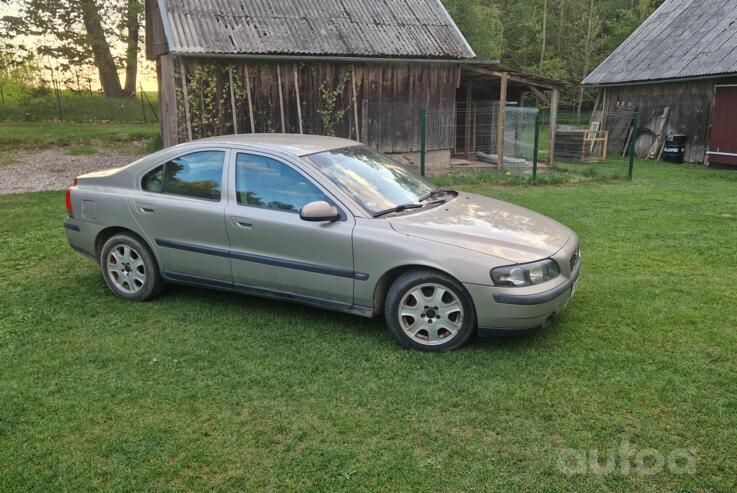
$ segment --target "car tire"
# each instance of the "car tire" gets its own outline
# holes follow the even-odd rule
[[[417,270],[404,273],[394,281],[387,293],[384,309],[385,319],[392,333],[399,343],[408,348],[428,352],[450,351],[459,347],[466,343],[473,333],[476,323],[474,306],[465,288],[458,282],[449,276],[440,272],[431,270]]]
[[[106,241],[102,247],[99,262],[104,280],[113,293],[121,298],[132,301],[146,301],[159,294],[163,286],[157,262],[149,247],[139,238],[130,234],[121,233],[113,236]]]

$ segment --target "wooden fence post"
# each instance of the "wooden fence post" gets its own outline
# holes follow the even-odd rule
[[[362,113],[361,117],[362,122],[361,131],[361,142],[366,145],[368,145],[368,141],[369,121],[368,99],[362,99]]]
[[[286,128],[283,98],[282,81],[280,68],[280,64],[277,64],[277,75],[278,83],[279,99],[280,109],[281,123],[282,133],[286,133]]]
[[[508,81],[509,75],[505,72],[501,74],[501,79],[499,103],[499,111],[497,123],[497,168],[500,169],[503,167],[504,153],[505,125],[507,92],[508,86]]]
[[[293,70],[294,77],[296,98],[298,118],[299,122],[299,133],[302,134],[303,130],[302,118],[301,109],[299,89],[298,73],[297,68],[297,64],[295,64]]]
[[[360,137],[359,128],[359,120],[357,102],[357,90],[355,80],[355,66],[351,64],[351,73],[352,73],[351,77],[352,83],[352,103],[353,107],[355,124],[356,128],[355,133],[357,141]]]
[[[246,63],[245,68],[245,73],[246,79],[245,83],[249,113],[251,128],[251,134],[256,132],[255,126],[255,122],[253,109],[251,92],[250,87],[250,75],[248,66]]]
[[[232,65],[229,65],[229,82],[231,105],[233,126],[234,130],[234,134],[238,134],[238,128],[236,107],[234,87],[233,86],[233,82]]]
[[[190,110],[186,77],[186,71],[184,63],[182,58],[180,56],[179,60],[180,64],[180,69],[182,84],[183,96],[184,102],[186,123],[187,129],[188,141],[193,141],[193,135],[191,122],[190,115]]]
[[[548,166],[551,167],[554,165],[555,155],[555,148],[557,128],[558,107],[560,99],[560,93],[558,89],[553,89],[551,101],[549,120],[549,126],[550,124],[549,133]]]

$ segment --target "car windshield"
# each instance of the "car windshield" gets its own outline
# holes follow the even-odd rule
[[[366,210],[373,214],[407,204],[414,204],[437,188],[433,184],[412,172],[397,162],[382,154],[363,146],[354,146],[317,153],[307,157],[314,165],[338,187],[349,195]]]

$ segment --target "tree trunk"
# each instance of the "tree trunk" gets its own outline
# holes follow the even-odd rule
[[[548,4],[548,0],[544,0],[543,10],[542,33],[542,39],[540,55],[540,65],[542,65],[544,58],[546,48],[547,28]]]
[[[95,0],[80,0],[80,6],[88,40],[93,53],[94,63],[98,70],[101,84],[104,94],[109,97],[119,97],[123,94],[116,66],[108,43],[103,29],[101,16]]]
[[[557,52],[558,56],[561,56],[563,49],[563,33],[564,29],[565,7],[565,0],[559,0],[559,10],[558,14],[559,18],[559,23],[557,37]]]
[[[139,41],[140,19],[140,7],[141,5],[139,0],[128,0],[127,11],[127,38],[126,61],[126,76],[124,94],[131,94],[135,92],[137,83],[137,61]]]
[[[590,68],[593,51],[594,21],[594,14],[595,4],[594,0],[590,0],[590,4],[585,42],[583,76],[588,75]],[[579,85],[579,94],[577,108],[578,119],[580,120],[581,111],[584,97],[584,89],[583,85]]]

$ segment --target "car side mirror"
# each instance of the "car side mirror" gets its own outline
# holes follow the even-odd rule
[[[300,212],[300,217],[302,220],[314,222],[334,221],[339,219],[339,213],[336,207],[324,201],[314,201],[303,206]]]

